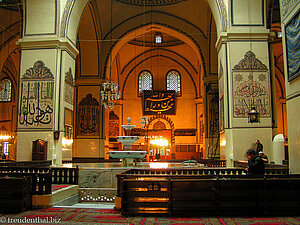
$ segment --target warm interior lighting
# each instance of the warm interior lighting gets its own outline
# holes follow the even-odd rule
[[[73,143],[73,139],[66,139],[65,136],[62,140],[62,143],[63,147],[67,147],[72,145]]]
[[[102,104],[103,104],[105,108],[113,109],[115,104],[116,103],[112,102],[119,99],[121,94],[119,90],[119,85],[114,82],[115,81],[110,80],[107,82],[102,84],[102,88],[101,93]]]
[[[168,146],[169,144],[167,140],[162,138],[158,139],[154,139],[150,140],[150,144],[161,146]]]
[[[222,146],[226,146],[226,140],[222,140],[220,144]]]
[[[12,137],[11,136],[5,135],[0,135],[0,140],[8,140]]]
[[[4,140],[4,141],[8,140],[12,138],[9,131],[4,127],[6,126],[2,126],[0,129],[0,140]]]
[[[168,168],[169,164],[170,163],[162,163],[154,162],[149,164],[150,168]]]
[[[259,112],[257,112],[254,106],[250,109],[252,110],[248,113],[248,123],[259,123],[260,121],[260,116]]]

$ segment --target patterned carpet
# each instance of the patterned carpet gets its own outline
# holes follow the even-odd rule
[[[190,218],[159,217],[125,217],[121,215],[119,211],[108,209],[95,209],[73,208],[50,208],[46,209],[43,209],[28,211],[17,214],[0,214],[0,224],[69,224],[89,224],[118,225],[196,225],[203,225],[207,224],[212,225],[254,225],[258,224],[265,225],[279,225],[300,224],[300,217],[282,217],[276,218],[272,217],[266,218],[250,218],[228,217],[224,217],[220,218],[216,217]]]

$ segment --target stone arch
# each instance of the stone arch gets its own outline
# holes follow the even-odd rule
[[[67,0],[64,9],[61,21],[60,30],[60,37],[66,37],[75,45],[77,37],[77,32],[79,25],[81,17],[86,6],[90,0]],[[228,23],[227,14],[227,8],[223,0],[207,0],[213,15],[216,25],[218,33],[221,31],[226,32]]]
[[[206,73],[205,64],[205,58],[200,45],[188,34],[176,29],[176,28],[155,23],[155,27],[153,27],[153,24],[148,24],[144,26],[140,27],[138,27],[135,29],[123,35],[123,36],[117,39],[121,39],[120,40],[112,46],[109,52],[111,55],[112,60],[109,60],[110,55],[107,55],[105,64],[106,68],[110,68],[110,62],[113,62],[120,49],[129,41],[127,40],[132,40],[134,37],[142,35],[146,32],[145,31],[150,29],[154,32],[158,30],[159,29],[163,29],[165,33],[169,33],[168,34],[177,38],[185,43],[191,47],[195,53],[198,59],[204,70],[204,77]],[[107,77],[108,70],[107,70],[103,72],[105,73]]]
[[[175,136],[174,131],[175,129],[173,121],[168,117],[162,114],[158,114],[156,115],[155,115],[151,117],[150,118],[148,122],[148,124],[146,128],[147,129],[149,129],[151,125],[152,126],[153,122],[155,122],[155,120],[160,119],[165,120],[167,122],[171,129],[171,141],[172,145],[175,144]]]

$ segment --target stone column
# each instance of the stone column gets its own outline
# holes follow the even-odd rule
[[[78,52],[75,46],[66,38],[59,37],[58,32],[59,5],[53,0],[46,1],[42,4],[37,0],[26,1],[25,7],[27,12],[24,19],[24,30],[22,38],[17,43],[21,49],[20,83],[19,92],[18,115],[17,138],[17,153],[16,157],[17,161],[28,161],[32,160],[32,156],[33,142],[37,140],[47,141],[47,151],[46,160],[53,160],[53,164],[61,165],[62,161],[63,138],[65,135],[65,111],[69,110],[72,115],[73,109],[73,83],[75,67],[75,58]]]
[[[221,154],[221,159],[227,159],[227,166],[233,166],[234,160],[246,160],[245,153],[258,138],[264,146],[264,151],[267,155],[271,155],[272,131],[272,125],[271,118],[272,114],[271,99],[272,94],[270,80],[269,55],[268,46],[269,32],[266,28],[264,16],[265,6],[263,1],[242,0],[244,1],[233,0],[229,6],[229,10],[231,14],[231,19],[227,32],[220,33],[216,46],[218,51],[219,59],[219,94],[220,116],[221,132],[220,136]],[[260,113],[260,123],[248,123],[248,116],[251,106],[255,106],[256,110]]]
[[[287,116],[288,134],[288,140],[289,162],[289,168],[291,174],[300,174],[300,151],[299,153],[300,145],[300,120],[299,116],[300,94],[300,82],[299,75],[300,77],[299,64],[299,28],[300,12],[299,14],[300,2],[298,1],[290,1],[280,0],[281,16],[281,25],[283,37],[282,42],[283,46],[284,64],[285,75],[286,95]]]

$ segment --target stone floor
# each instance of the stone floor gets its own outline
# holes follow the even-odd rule
[[[114,209],[115,204],[113,203],[76,203],[76,204],[69,206],[62,206],[64,205],[56,206],[54,207],[74,208],[93,208],[98,209],[96,208],[107,209]]]

